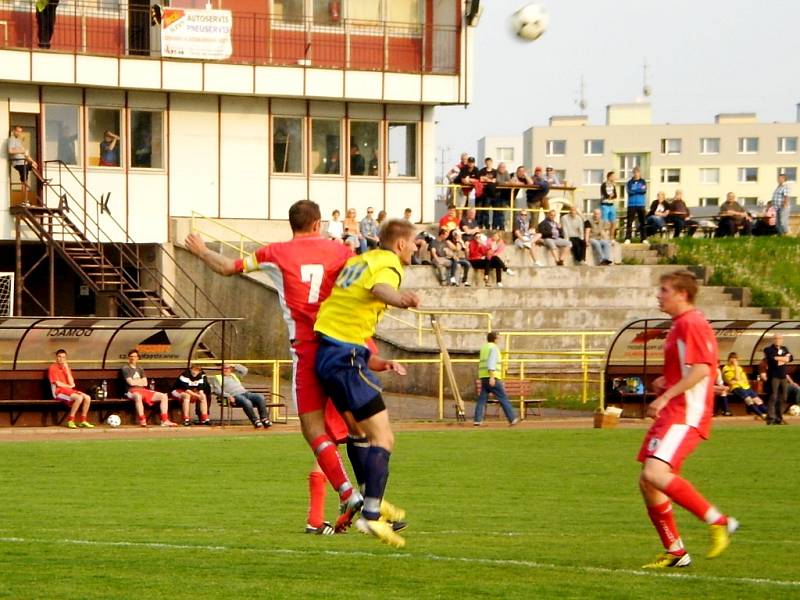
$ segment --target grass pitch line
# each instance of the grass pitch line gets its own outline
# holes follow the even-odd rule
[[[71,539],[57,539],[53,540],[13,537],[0,537],[0,543],[39,544],[56,544],[82,546],[143,548],[173,550],[202,550],[226,552],[233,551],[279,555],[318,555],[342,557],[359,557],[405,559],[419,559],[444,562],[498,566],[513,566],[573,573],[577,571],[588,574],[619,575],[665,578],[693,581],[742,584],[788,588],[800,588],[800,580],[777,580],[766,578],[736,577],[726,577],[685,573],[656,573],[639,569],[619,569],[576,565],[572,566],[516,559],[500,559],[469,557],[445,556],[433,554],[416,554],[408,552],[379,553],[367,551],[335,550],[302,550],[282,548],[248,548],[214,545],[178,544],[155,542],[106,541]]]

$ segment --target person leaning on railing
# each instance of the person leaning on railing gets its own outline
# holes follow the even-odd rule
[[[492,203],[492,207],[499,210],[492,210],[492,229],[497,230],[505,230],[506,216],[506,209],[510,207],[511,203],[511,189],[498,189]],[[507,184],[511,181],[511,175],[508,171],[506,164],[503,162],[499,162],[495,176],[495,185],[499,186]]]

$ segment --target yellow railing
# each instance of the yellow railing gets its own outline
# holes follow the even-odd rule
[[[509,186],[500,185],[496,186],[498,190],[511,190],[510,206],[506,207],[482,207],[474,206],[468,207],[480,211],[501,211],[506,213],[506,222],[509,223],[513,219],[514,213],[519,211],[521,207],[516,207],[515,204],[519,191],[530,189],[537,189],[523,186]],[[564,200],[570,205],[575,205],[575,194],[584,191],[580,188],[564,186],[553,186],[549,190],[563,193],[559,196],[553,195],[548,197],[555,203],[558,202],[562,205],[558,207],[551,206],[564,215],[569,211],[563,208]],[[453,204],[456,204],[457,208],[461,209],[468,208],[458,206],[457,199],[463,188],[460,184],[435,184],[437,188],[441,188],[446,190],[445,195],[451,199]],[[533,209],[528,209],[530,213],[537,213],[537,222],[542,220],[546,211],[541,207]]]
[[[432,327],[424,325],[426,317],[433,315],[438,316],[474,316],[486,318],[486,326],[478,328],[470,328],[452,327],[440,322],[442,332],[485,333],[492,331],[493,317],[492,313],[481,311],[439,310],[434,310],[428,309],[422,310],[410,309],[397,314],[390,312],[386,312],[384,316],[416,330],[417,334],[417,343],[421,345],[423,341],[423,332],[433,332]],[[408,321],[399,316],[407,312],[415,315],[415,322]]]
[[[199,233],[207,238],[219,243],[226,247],[231,249],[239,254],[239,258],[245,258],[248,254],[244,248],[246,243],[254,243],[260,246],[266,243],[252,238],[225,223],[221,220],[208,217],[192,210],[191,215],[190,226],[192,232]],[[233,234],[234,240],[238,240],[238,244],[219,238],[216,234],[212,233],[206,228],[201,228],[204,223],[209,223],[213,224],[214,228],[220,228]]]

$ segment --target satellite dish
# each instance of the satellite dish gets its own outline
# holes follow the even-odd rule
[[[642,91],[644,97],[650,97],[652,93],[652,89],[650,85],[644,85]]]

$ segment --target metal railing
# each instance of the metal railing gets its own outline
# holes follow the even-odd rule
[[[483,211],[487,213],[493,211],[505,213],[505,223],[513,222],[514,213],[518,212],[522,207],[537,216],[536,222],[541,221],[547,210],[541,206],[529,209],[526,203],[522,206],[516,206],[520,191],[541,189],[535,186],[525,185],[496,185],[497,191],[510,190],[510,198],[502,200],[508,205],[476,206],[466,206],[468,199],[462,194],[463,190],[472,188],[472,186],[464,186],[460,184],[436,184],[435,187],[445,190],[443,198],[448,205],[455,205],[460,210],[472,208],[479,212]],[[548,195],[551,209],[554,209],[563,214],[569,213],[564,207],[566,205],[574,206],[576,191],[581,193],[582,189],[569,186],[551,186],[550,191],[562,192],[560,195]],[[465,206],[459,206],[459,196],[465,199]],[[495,197],[495,202],[499,199]]]
[[[245,244],[249,243],[261,246],[266,245],[267,242],[258,241],[233,227],[229,226],[220,219],[205,216],[192,210],[190,220],[190,228],[191,232],[200,234],[232,250],[238,254],[239,258],[244,258],[249,254],[245,249]],[[211,224],[215,228],[220,228],[233,234],[236,243],[219,238],[217,234],[211,232],[211,228],[203,228],[200,224]]]
[[[447,325],[446,321],[440,320],[440,327],[443,332],[478,333],[487,333],[492,331],[493,316],[490,312],[480,311],[444,310],[425,309],[425,310],[408,309],[398,313],[403,314],[407,312],[411,313],[415,315],[415,321],[411,322],[392,312],[387,311],[384,315],[385,317],[405,325],[416,330],[417,334],[417,341],[420,346],[423,342],[423,332],[434,332],[433,327],[424,325],[426,317],[433,315],[440,317],[452,317],[475,316],[487,319],[485,327],[473,328],[455,327]]]
[[[263,12],[233,11],[231,37],[232,55],[222,62],[242,64],[288,66],[310,66],[324,68],[447,74],[459,72],[461,24],[443,25],[428,23],[405,23],[344,18],[297,17]],[[123,3],[99,3],[95,0],[75,0],[58,6],[50,49],[54,51],[120,57],[129,56],[161,58],[160,25],[151,20],[150,7]],[[39,50],[35,4],[35,0],[18,0],[11,5],[0,5],[0,23],[5,23],[4,35],[0,39],[0,47]]]

